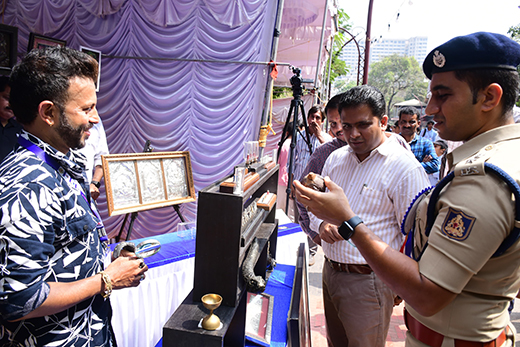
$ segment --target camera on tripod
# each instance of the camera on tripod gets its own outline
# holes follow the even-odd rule
[[[292,71],[295,74],[290,78],[290,82],[292,87],[293,95],[293,97],[301,97],[303,94],[303,88],[302,84],[305,83],[312,83],[315,81],[308,79],[303,79],[301,76],[301,69],[296,67],[291,67]]]

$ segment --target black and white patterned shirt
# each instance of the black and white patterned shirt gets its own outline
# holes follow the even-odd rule
[[[89,192],[82,173],[84,157],[71,150],[66,156],[24,130],[20,136],[35,144],[58,163],[60,173],[25,147],[20,146],[4,160],[0,167],[0,346],[106,346],[111,344],[110,322],[111,312],[109,301],[97,295],[57,314],[14,322],[10,321],[23,317],[41,305],[47,297],[50,289],[47,282],[70,282],[80,280],[94,275],[103,269],[104,250],[97,231],[98,220],[92,212],[87,201],[91,196],[81,194],[81,190]]]

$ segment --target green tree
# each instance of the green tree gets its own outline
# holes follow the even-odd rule
[[[356,81],[348,81],[345,79],[336,79],[334,82],[333,87],[334,85],[335,94],[337,94],[345,92],[353,87],[355,87],[357,85]]]
[[[512,39],[518,42],[520,42],[520,24],[518,24],[518,25],[510,27],[507,33],[511,36]]]
[[[398,98],[401,99],[407,97],[408,99],[417,98],[421,101],[425,101],[427,90],[427,83],[424,79],[424,75],[418,63],[414,57],[405,57],[393,54],[376,63],[371,65],[369,72],[368,84],[377,88],[384,94],[387,105],[387,115]]]
[[[330,80],[328,77],[329,72],[328,69],[328,64],[326,64],[323,81],[329,81],[328,90],[330,90],[336,78],[340,76],[345,75],[348,71],[348,69],[345,61],[341,60],[339,56],[344,46],[348,41],[349,37],[340,30],[338,30],[334,37],[334,43],[332,48],[332,52],[328,52],[332,57],[331,63]],[[341,28],[350,29],[351,25],[348,21],[350,18],[343,9],[338,9],[338,27]]]
[[[511,36],[512,39],[520,43],[520,24],[518,24],[518,25],[510,27],[507,33]],[[520,107],[520,99],[517,99],[516,103],[517,104],[515,105]],[[520,67],[517,67],[517,71],[519,72],[520,75]]]

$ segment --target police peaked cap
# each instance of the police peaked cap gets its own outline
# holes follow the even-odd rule
[[[423,70],[426,76],[431,79],[433,74],[442,72],[471,69],[488,68],[515,70],[520,63],[520,44],[506,36],[500,34],[485,32],[479,32],[468,35],[456,37],[432,50],[425,59],[423,65]]]

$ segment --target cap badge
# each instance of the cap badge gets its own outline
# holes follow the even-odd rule
[[[445,56],[437,50],[436,50],[433,55],[433,62],[436,67],[441,68],[445,65],[446,60]]]

